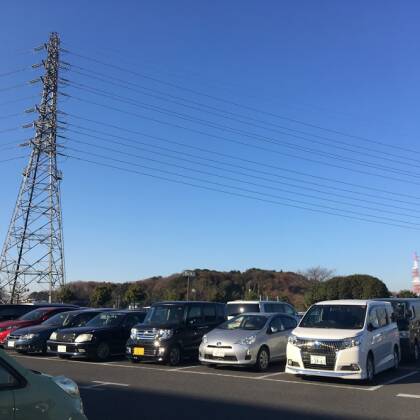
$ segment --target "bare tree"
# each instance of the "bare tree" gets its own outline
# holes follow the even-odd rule
[[[316,282],[322,282],[327,280],[333,277],[335,273],[335,269],[329,269],[324,267],[318,266],[314,266],[302,271],[297,272],[302,275],[308,279],[308,280]]]

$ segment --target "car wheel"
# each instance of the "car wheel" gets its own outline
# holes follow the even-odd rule
[[[268,369],[269,364],[270,362],[270,358],[268,350],[264,347],[259,350],[255,366],[256,370],[262,372]]]
[[[167,360],[169,365],[172,366],[178,366],[181,360],[181,351],[179,347],[180,346],[176,346],[176,345],[171,347],[168,354],[168,358]]]
[[[104,342],[103,342],[99,344],[96,350],[96,356],[97,360],[101,361],[105,361],[109,358],[110,354],[110,348],[108,344]]]
[[[393,353],[393,369],[396,370],[399,368],[399,361],[400,361],[399,357],[399,353],[397,347],[395,347]]]
[[[366,366],[366,381],[367,383],[371,383],[373,381],[375,374],[375,369],[373,356],[370,354],[369,354],[367,359]]]
[[[66,355],[61,355],[63,354],[60,355],[59,353],[58,357],[61,359],[70,359],[70,356]]]
[[[415,342],[413,349],[413,353],[412,358],[415,363],[417,363],[419,362],[420,354],[420,350],[418,342]]]
[[[137,364],[141,361],[139,359],[129,358],[130,362],[134,364]]]

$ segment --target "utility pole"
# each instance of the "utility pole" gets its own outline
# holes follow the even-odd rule
[[[22,181],[7,235],[0,258],[0,289],[3,296],[13,303],[20,299],[30,283],[49,284],[49,299],[51,303],[54,288],[65,284],[65,273],[60,184],[62,175],[57,166],[57,109],[58,81],[60,65],[60,40],[57,33],[52,33],[47,43],[35,51],[47,50],[47,58],[40,64],[34,65],[33,68],[44,67],[44,75],[32,82],[41,81],[43,86],[40,105],[26,112],[38,112],[38,118],[32,125],[35,129],[35,136],[25,144],[31,148],[29,162],[23,173]]]
[[[190,270],[186,270],[183,272],[183,276],[186,277],[187,277],[187,293],[186,300],[189,301],[190,282],[190,278],[194,278],[195,276],[195,272]]]

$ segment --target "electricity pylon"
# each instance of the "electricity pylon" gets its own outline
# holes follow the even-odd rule
[[[49,284],[49,301],[55,287],[64,285],[65,281],[64,248],[63,243],[60,183],[62,176],[57,167],[57,111],[58,77],[60,65],[60,40],[57,33],[52,33],[47,44],[37,50],[46,49],[47,57],[42,63],[44,74],[40,79],[43,85],[41,103],[33,109],[39,114],[37,120],[33,123],[36,135],[27,143],[31,149],[29,162],[23,173],[23,177],[15,207],[0,258],[0,286],[3,300],[8,299],[11,303],[19,301],[31,283]]]

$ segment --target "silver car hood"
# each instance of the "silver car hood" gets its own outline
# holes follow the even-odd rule
[[[247,330],[239,329],[231,330],[219,329],[215,329],[206,335],[208,340],[207,345],[213,345],[217,346],[217,343],[222,346],[225,345],[232,345],[240,340],[245,338],[251,336],[259,334],[262,330]]]

